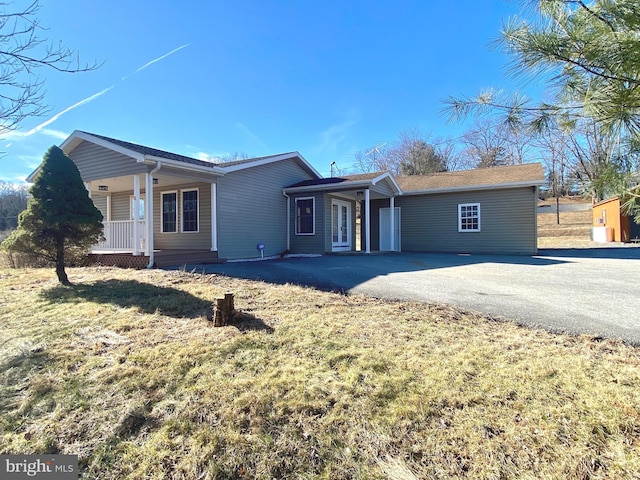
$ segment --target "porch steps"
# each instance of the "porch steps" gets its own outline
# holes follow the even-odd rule
[[[225,263],[227,259],[219,258],[217,252],[207,251],[185,250],[166,250],[162,251],[156,251],[154,255],[155,266],[160,268],[172,266],[191,265],[206,264]]]

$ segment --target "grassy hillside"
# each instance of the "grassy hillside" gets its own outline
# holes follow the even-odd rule
[[[556,213],[550,209],[550,212],[538,213],[537,217],[538,227],[538,248],[579,248],[599,246],[590,240],[590,232],[592,224],[592,213],[590,209],[589,210],[570,212],[560,212],[560,223],[557,222],[558,218]],[[586,200],[580,197],[564,197],[559,199],[561,205],[576,203],[585,203]],[[555,207],[555,198],[550,198],[545,201],[539,203],[539,206],[546,206]]]
[[[84,478],[101,479],[389,478],[394,479],[434,478],[634,478],[640,470],[640,351],[620,343],[552,335],[441,306],[391,302],[315,291],[288,285],[282,286],[186,273],[93,268],[69,270],[73,288],[58,287],[50,270],[0,270],[0,453],[78,453]],[[235,291],[240,317],[232,326],[213,328],[206,318],[210,300],[228,291]]]

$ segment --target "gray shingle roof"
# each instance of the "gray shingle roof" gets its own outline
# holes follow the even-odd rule
[[[256,157],[245,159],[219,163],[215,165],[223,168],[238,165],[259,161],[267,159],[281,156],[297,154],[297,152],[289,152],[259,157]]]
[[[530,183],[532,185],[541,184],[546,180],[541,163],[527,164],[457,171],[437,173],[429,175],[420,175],[400,177],[396,177],[396,182],[404,192],[437,190],[454,189],[469,187],[478,187],[498,185]]]
[[[218,165],[211,162],[200,160],[166,151],[153,148],[100,135],[89,132],[81,132],[93,136],[112,143],[140,154],[154,156],[191,164],[214,167]]]

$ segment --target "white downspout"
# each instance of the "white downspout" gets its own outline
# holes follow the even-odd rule
[[[153,201],[153,175],[161,169],[161,162],[157,160],[156,166],[152,171],[146,174],[146,189],[145,193],[147,202],[146,212],[147,218],[147,240],[149,255],[149,262],[146,268],[153,268],[155,259],[154,258],[154,238],[153,234],[154,230],[153,221],[154,214]]]
[[[286,243],[287,247],[287,251],[290,251],[290,200],[291,200],[289,196],[283,191],[283,196],[286,197],[287,201],[287,207],[286,205],[287,210],[286,219],[287,223],[286,230],[286,234],[287,238]]]

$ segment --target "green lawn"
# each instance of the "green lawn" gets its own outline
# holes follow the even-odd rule
[[[158,479],[387,478],[391,479],[442,478],[540,479],[636,478],[640,469],[640,352],[622,343],[547,334],[440,305],[391,302],[286,286],[177,272],[87,268],[68,270],[73,287],[58,287],[52,270],[0,270],[0,453],[62,453],[79,455],[83,479]],[[229,291],[235,292],[239,317],[233,325],[215,329],[207,319],[211,300]]]

